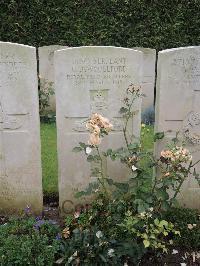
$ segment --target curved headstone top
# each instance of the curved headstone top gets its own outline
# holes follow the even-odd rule
[[[21,212],[28,204],[34,212],[39,213],[42,209],[42,186],[40,148],[39,115],[37,75],[36,49],[33,47],[5,42],[0,42],[0,154],[0,213],[4,212],[9,213]]]
[[[115,49],[130,50],[137,50],[134,48],[130,48],[115,46],[79,46],[75,47],[67,47],[59,50],[63,50],[68,49],[66,50],[75,49],[84,49],[86,48],[89,49],[87,48],[92,49],[102,48],[105,49]]]
[[[185,46],[187,47],[183,47],[173,48],[167,49],[160,51],[159,50],[159,54],[162,54],[172,52],[177,52],[175,51],[179,52],[188,49],[186,50],[190,49],[194,50],[195,49],[199,49],[199,46]]]
[[[31,46],[17,43],[7,42],[0,41],[0,45],[5,45],[9,46],[7,45],[19,47],[23,47],[26,48],[24,47],[29,48],[37,49],[33,46]]]
[[[143,56],[142,52],[127,48],[99,46],[91,47],[83,47],[69,48],[55,52],[55,87],[56,91],[57,121],[57,131],[59,162],[59,191],[60,207],[62,212],[68,212],[72,210],[78,201],[75,197],[75,192],[79,190],[85,189],[90,182],[94,181],[97,177],[91,176],[91,169],[95,167],[86,162],[83,154],[73,154],[72,150],[79,142],[83,142],[87,143],[89,136],[84,123],[92,113],[99,113],[104,116],[109,118],[114,127],[113,130],[102,142],[103,148],[118,148],[124,145],[123,134],[122,130],[123,126],[123,119],[119,112],[127,87],[132,83],[141,86],[142,76]],[[128,174],[124,167],[119,166],[116,162],[106,162],[109,175],[118,180],[124,180]],[[129,126],[130,133],[134,135],[136,140],[140,135],[141,99],[135,103],[135,108],[138,112],[133,119]]]
[[[50,96],[49,103],[49,107],[44,111],[51,112],[56,112],[55,92],[54,77],[54,51],[62,49],[67,48],[67,46],[55,45],[50,45],[48,46],[43,46],[38,48],[39,58],[39,65],[40,85],[40,89],[44,91],[45,92],[50,89],[51,89],[53,94]]]
[[[170,49],[159,52],[158,57],[157,86],[156,111],[156,121],[155,128],[157,132],[166,131],[164,140],[160,141],[157,146],[157,153],[159,154],[165,143],[174,137],[177,131],[181,132],[180,135],[186,142],[188,147],[193,153],[193,160],[195,161],[200,158],[200,84],[200,46],[190,47],[185,47]],[[185,186],[180,197],[182,203],[189,207],[198,208],[200,209],[200,190],[196,181],[190,178]],[[197,165],[196,171],[200,174],[200,165]]]

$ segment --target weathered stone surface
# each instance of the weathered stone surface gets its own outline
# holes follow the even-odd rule
[[[44,91],[51,87],[54,92],[55,92],[54,85],[54,52],[57,50],[63,49],[67,47],[68,46],[54,45],[52,45],[48,46],[38,47],[39,57],[39,65],[40,81],[41,89]],[[49,102],[50,106],[47,109],[47,111],[51,111],[54,112],[56,111],[55,100],[55,94],[54,94],[50,96],[50,100]]]
[[[145,117],[146,115],[146,122],[148,122],[148,117],[147,113],[149,112],[153,112],[154,108],[154,94],[155,78],[155,74],[156,54],[156,50],[154,49],[137,47],[133,49],[135,49],[140,51],[143,52],[143,59],[144,61],[143,66],[144,64],[143,71],[143,75],[142,86],[143,92],[145,96],[142,100],[142,113]]]
[[[22,211],[28,204],[36,213],[42,211],[42,181],[41,170],[40,147],[39,119],[38,104],[37,70],[36,55],[36,48],[17,44],[0,42],[0,156],[0,212],[13,213]]]
[[[170,49],[159,52],[158,61],[157,87],[156,108],[156,132],[165,132],[165,139],[159,142],[156,146],[156,151],[158,155],[166,142],[173,138],[178,130],[181,136],[186,140],[188,149],[193,152],[193,160],[196,161],[200,158],[200,47],[186,47],[184,48]],[[200,209],[200,190],[196,181],[191,177],[185,182],[184,187],[179,198],[181,203],[186,206]],[[198,164],[196,168],[197,172],[200,173],[200,164]]]
[[[78,200],[74,198],[74,194],[77,190],[81,190],[86,188],[88,184],[96,178],[90,176],[90,166],[83,154],[72,153],[72,149],[80,142],[88,143],[89,135],[83,123],[91,114],[97,112],[109,118],[114,125],[112,133],[103,140],[101,147],[108,148],[118,148],[125,145],[122,132],[123,122],[119,112],[127,88],[131,83],[136,84],[141,84],[142,74],[142,53],[131,49],[111,47],[81,47],[79,48],[69,48],[55,52],[55,83],[56,95],[57,117],[57,130],[59,162],[59,193],[61,210],[67,212],[72,210],[77,202],[83,201],[83,199]],[[108,161],[107,164],[108,173],[112,177],[119,180],[125,180],[127,172],[120,163]],[[138,112],[129,128],[137,140],[140,134],[141,99],[135,103],[135,108]]]

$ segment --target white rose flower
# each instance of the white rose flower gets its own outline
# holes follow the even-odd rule
[[[132,166],[132,171],[136,171],[138,168],[133,165]]]
[[[88,147],[86,147],[86,153],[87,155],[91,153],[92,152],[92,148]]]
[[[109,257],[113,257],[114,255],[114,249],[109,249],[108,251],[108,255]]]
[[[96,233],[96,237],[99,238],[103,237],[103,235],[102,231],[97,231]]]
[[[178,254],[178,250],[173,249],[172,252],[172,254]]]

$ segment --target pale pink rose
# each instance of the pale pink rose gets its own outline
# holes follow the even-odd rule
[[[100,139],[99,135],[93,133],[91,134],[90,135],[89,144],[95,146],[100,144],[101,143],[101,139]]]

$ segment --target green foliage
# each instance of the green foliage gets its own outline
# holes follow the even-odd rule
[[[153,218],[153,208],[146,211],[148,212],[143,212],[137,215],[133,215],[129,210],[126,214],[126,216],[122,224],[120,225],[132,235],[132,237],[136,237],[142,240],[143,243],[145,248],[162,249],[163,252],[167,252],[166,243],[166,236],[173,233],[173,234],[178,235],[180,236],[180,232],[175,230],[174,231],[174,226],[172,223],[168,222],[165,220],[161,220],[161,221],[157,218]]]
[[[50,96],[54,95],[53,84],[53,82],[49,82],[45,79],[40,77],[39,80],[40,87],[39,94],[39,106],[40,116],[45,115],[46,115],[47,109],[50,105],[49,100],[50,100]]]
[[[49,111],[49,112],[43,115],[40,115],[40,122],[43,123],[47,123],[49,124],[56,123],[56,114],[53,112]]]
[[[81,230],[77,228],[72,231],[72,235],[70,239],[67,239],[63,241],[62,240],[61,257],[62,258],[58,259],[67,265],[84,265],[82,266],[91,265],[95,266],[100,265],[123,265],[121,259],[122,255],[128,254],[135,255],[136,252],[134,252],[133,246],[122,244],[118,243],[113,239],[107,239],[102,231],[98,230],[94,227],[89,228]],[[135,258],[133,257],[136,262],[138,256]]]
[[[137,243],[137,240],[132,237],[129,233],[126,233],[124,229],[119,224],[123,222],[127,208],[130,208],[131,204],[121,198],[119,200],[109,201],[105,198],[103,194],[98,194],[97,199],[93,201],[91,206],[87,209],[84,208],[83,211],[75,212],[74,216],[70,215],[66,217],[66,225],[71,233],[70,238],[62,241],[63,247],[60,249],[64,251],[62,256],[67,260],[77,251],[76,259],[80,260],[82,265],[89,265],[84,263],[88,262],[91,265],[123,265],[128,260],[132,263],[138,263],[140,259],[146,251],[144,245],[141,243]],[[109,256],[109,250],[113,250],[112,256]],[[96,261],[94,261],[94,256],[96,256]]]
[[[189,249],[194,249],[199,250],[200,246],[200,214],[198,211],[190,209],[180,208],[172,208],[162,215],[163,218],[175,224],[176,227],[179,228],[180,234],[181,234],[181,238],[174,236],[174,245],[177,246]]]
[[[52,265],[55,259],[55,256],[59,248],[58,240],[57,242],[56,237],[58,232],[58,228],[50,224],[47,220],[46,222],[42,221],[40,228],[38,226],[41,221],[37,221],[33,218],[24,218],[13,219],[7,223],[0,226],[0,265],[6,266],[15,265],[38,265],[36,266]]]
[[[199,45],[200,39],[200,21],[199,16],[200,4],[199,0],[188,1],[182,0],[169,1],[145,0],[138,0],[134,1],[128,0],[63,0],[26,0],[1,0],[1,15],[0,37],[1,41],[7,41],[21,43],[36,46],[40,46],[54,44],[73,46],[92,45],[112,45],[126,47],[132,47],[139,46],[155,48],[159,50],[167,48],[187,46],[190,45]]]
[[[164,138],[164,132],[158,132],[154,134],[154,142],[156,142],[156,141]]]

